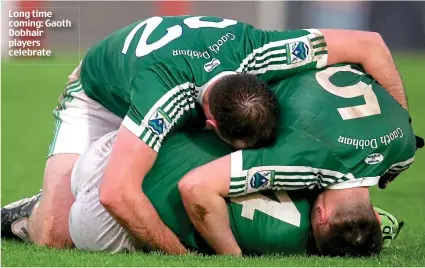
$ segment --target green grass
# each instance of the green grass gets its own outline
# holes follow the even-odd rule
[[[218,267],[223,266],[319,266],[356,266],[360,267],[379,266],[422,266],[425,262],[425,251],[423,246],[409,247],[396,246],[391,252],[387,252],[382,256],[378,258],[366,259],[328,258],[316,257],[294,256],[287,257],[274,255],[270,256],[251,258],[236,258],[220,256],[202,256],[198,255],[178,256],[169,256],[155,253],[147,254],[136,253],[128,254],[116,254],[114,255],[102,253],[85,252],[77,250],[70,250],[64,251],[54,250],[32,246],[23,246],[16,242],[3,242],[2,255],[2,266],[128,266],[214,266]]]
[[[386,250],[379,257],[367,259],[324,258],[300,256],[267,256],[259,258],[235,258],[215,256],[206,257],[197,255],[179,256],[170,256],[155,254],[119,254],[113,255],[72,250],[61,251],[27,245],[11,241],[2,241],[2,266],[360,266],[423,266],[425,262],[425,188],[422,176],[425,162],[425,150],[418,153],[414,165],[385,190],[372,189],[372,198],[375,205],[390,211],[405,221],[406,225],[399,237],[390,249]],[[2,206],[19,198],[31,195],[41,188],[45,159],[53,129],[53,120],[51,113],[62,90],[68,74],[73,70],[75,66],[55,65],[27,66],[2,63],[2,108],[2,156],[1,160],[2,190],[1,202]],[[425,53],[414,55],[398,55],[396,60],[405,83],[415,130],[420,135],[425,136],[425,125],[424,121],[425,111]]]

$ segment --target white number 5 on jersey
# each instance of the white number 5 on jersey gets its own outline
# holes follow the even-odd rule
[[[316,73],[316,77],[317,81],[324,89],[330,93],[343,98],[352,98],[356,97],[363,96],[365,100],[365,104],[355,106],[339,108],[337,109],[343,120],[355,119],[369,116],[381,114],[379,103],[375,94],[373,91],[372,86],[360,81],[355,85],[340,87],[333,85],[330,81],[330,77],[336,73],[343,71],[363,75],[363,73],[357,70],[351,68],[348,64],[347,66],[333,67],[329,67],[321,71]]]
[[[242,205],[242,212],[240,216],[253,220],[254,218],[255,209],[269,216],[292,225],[299,227],[301,220],[301,215],[300,213],[286,192],[280,191],[274,193],[280,202],[275,201],[259,193],[254,193],[249,195],[232,198],[231,197],[231,201]]]

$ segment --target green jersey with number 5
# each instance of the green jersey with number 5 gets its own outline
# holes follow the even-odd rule
[[[158,151],[166,134],[171,130],[184,124],[197,117],[196,101],[201,102],[204,90],[213,81],[223,75],[236,72],[244,72],[258,75],[266,81],[280,80],[301,70],[319,68],[325,66],[327,61],[327,48],[323,35],[316,29],[288,31],[262,31],[242,22],[214,17],[176,16],[178,17],[152,17],[142,21],[138,21],[113,33],[92,47],[84,58],[81,69],[81,81],[86,94],[120,117],[124,118],[123,125],[136,135],[154,150]]]
[[[281,191],[276,193],[270,192],[262,194],[256,193],[247,196],[233,198],[227,201],[227,205],[231,227],[235,237],[243,252],[247,254],[259,254],[268,252],[290,254],[304,253],[306,250],[310,227],[310,204],[305,194],[298,192],[288,193]],[[184,174],[196,167],[205,164],[231,152],[230,148],[222,142],[211,132],[203,132],[190,134],[181,132],[171,135],[160,151],[155,164],[144,180],[143,185],[143,190],[157,210],[161,218],[170,229],[178,236],[185,246],[203,253],[212,253],[212,250],[196,231],[187,215],[181,200],[177,185],[178,182]]]
[[[275,189],[294,190],[306,188],[313,189],[331,188],[336,189],[376,185],[380,177],[386,174],[397,174],[408,168],[413,161],[416,149],[416,144],[408,112],[397,103],[387,91],[357,66],[347,65],[338,65],[319,70],[307,71],[275,84],[274,89],[278,97],[281,110],[281,119],[277,142],[274,146],[258,150],[245,150],[232,153],[232,178],[229,195],[236,196],[267,189]]]

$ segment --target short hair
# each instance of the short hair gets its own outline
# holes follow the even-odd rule
[[[226,76],[218,80],[210,92],[208,100],[211,113],[217,124],[218,130],[223,137],[229,141],[242,140],[250,144],[250,147],[258,147],[270,145],[276,140],[277,123],[279,114],[278,103],[275,96],[266,83],[261,80],[254,75],[246,74],[235,74]]]
[[[383,245],[383,238],[379,221],[378,220],[375,215],[372,205],[370,204],[358,205],[346,209],[342,209],[336,212],[330,221],[328,230],[320,235],[320,237],[315,237],[317,245],[321,254],[327,256],[335,257],[337,256],[360,257],[368,257],[379,254],[381,252]]]

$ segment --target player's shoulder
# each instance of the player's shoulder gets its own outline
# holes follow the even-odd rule
[[[237,161],[243,158],[242,171],[251,182],[250,187],[257,188],[261,187],[261,179],[266,179],[272,183],[277,178],[283,178],[287,176],[298,176],[312,180],[316,178],[318,173],[330,170],[341,172],[342,163],[337,155],[324,143],[316,138],[300,129],[291,127],[287,128],[283,128],[278,131],[278,137],[277,141],[274,145],[260,149],[249,149],[232,153],[232,167],[234,167],[234,172],[232,176],[236,179],[240,174],[240,166]]]
[[[249,29],[254,28],[251,24],[240,21],[230,18],[213,16],[191,15],[186,15],[182,16],[174,16],[156,17],[148,18],[149,21],[154,18],[164,24],[164,27],[171,27],[169,26],[177,27],[181,29],[183,34],[188,34],[196,35],[203,34],[208,35],[215,32],[229,31],[233,31],[236,29]],[[139,23],[144,21],[142,19]],[[191,40],[195,42],[198,40]]]
[[[280,155],[280,158],[286,162],[292,162],[293,164],[300,163],[304,163],[317,162],[317,155],[325,155],[332,154],[331,150],[327,146],[326,144],[313,135],[307,132],[302,129],[295,126],[291,126],[289,127],[283,127],[278,130],[278,138],[275,144],[267,149],[273,154]]]

